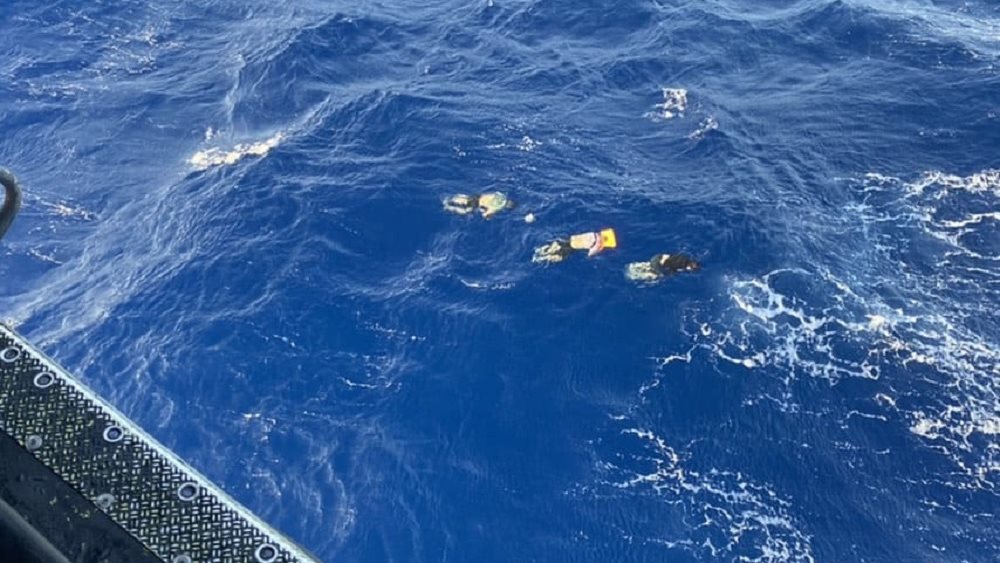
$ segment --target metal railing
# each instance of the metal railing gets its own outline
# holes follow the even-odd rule
[[[61,563],[98,560],[81,554],[100,549],[100,560],[112,563],[139,563],[152,560],[172,563],[233,562],[262,563],[318,563],[318,559],[255,516],[24,339],[0,321],[0,562]],[[21,205],[21,192],[14,174],[0,167],[0,181],[6,194],[0,213],[0,239],[6,234]]]

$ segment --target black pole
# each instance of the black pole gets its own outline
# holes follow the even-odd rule
[[[68,559],[60,552],[13,508],[0,498],[0,555],[3,561],[16,561],[26,563],[69,563]]]
[[[12,173],[4,168],[0,168],[0,184],[4,186],[5,196],[3,207],[0,210],[0,239],[2,239],[8,230],[21,205],[21,191],[16,179]]]

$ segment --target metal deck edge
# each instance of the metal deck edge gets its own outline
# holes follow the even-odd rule
[[[134,436],[154,451],[190,480],[195,482],[207,492],[255,528],[277,548],[286,552],[298,561],[309,563],[320,563],[317,558],[262,520],[203,475],[159,442],[121,412],[12,329],[0,322],[0,336],[5,336],[36,358],[59,379],[82,395],[90,403],[105,413],[128,434]],[[198,560],[192,563],[203,563]]]

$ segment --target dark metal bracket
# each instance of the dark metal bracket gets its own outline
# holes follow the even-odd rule
[[[21,191],[18,182],[12,173],[4,168],[0,168],[0,184],[4,186],[5,196],[3,205],[0,209],[0,240],[6,234],[21,206]]]

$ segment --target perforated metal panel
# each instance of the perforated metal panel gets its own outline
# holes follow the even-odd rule
[[[229,497],[7,327],[0,325],[0,428],[32,454],[162,560],[172,563],[271,563],[316,562],[315,558],[278,533]]]

